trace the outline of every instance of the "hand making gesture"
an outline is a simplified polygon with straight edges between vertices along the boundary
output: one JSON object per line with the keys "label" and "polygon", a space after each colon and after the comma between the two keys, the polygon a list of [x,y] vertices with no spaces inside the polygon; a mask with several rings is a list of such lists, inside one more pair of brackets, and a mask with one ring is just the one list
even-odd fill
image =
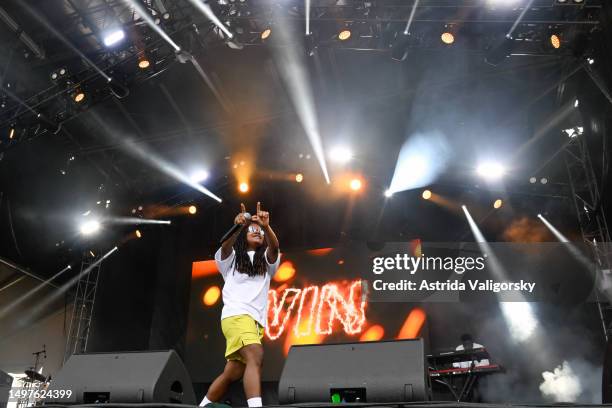
{"label": "hand making gesture", "polygon": [[[269,225],[269,213],[266,211],[262,211],[260,202],[257,202],[256,213],[251,219],[253,223],[254,222],[256,223],[262,228],[267,228]],[[244,208],[243,204],[241,208]]]}
{"label": "hand making gesture", "polygon": [[246,215],[245,217],[246,210],[245,206],[242,202],[240,205],[240,212],[236,216],[234,220],[234,224],[239,224],[243,226],[243,228],[246,224],[247,222]]}

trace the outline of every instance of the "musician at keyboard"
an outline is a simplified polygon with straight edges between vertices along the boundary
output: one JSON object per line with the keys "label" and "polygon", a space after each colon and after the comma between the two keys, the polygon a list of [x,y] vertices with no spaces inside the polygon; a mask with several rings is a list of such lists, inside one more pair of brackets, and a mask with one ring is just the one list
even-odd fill
{"label": "musician at keyboard", "polygon": [[[475,349],[481,349],[485,347],[480,344],[474,342],[472,336],[467,333],[461,336],[461,344],[456,347],[456,351],[467,351]],[[463,361],[453,362],[452,366],[455,368],[465,368],[476,367],[489,366],[491,362],[487,359],[480,359],[482,360]]]}

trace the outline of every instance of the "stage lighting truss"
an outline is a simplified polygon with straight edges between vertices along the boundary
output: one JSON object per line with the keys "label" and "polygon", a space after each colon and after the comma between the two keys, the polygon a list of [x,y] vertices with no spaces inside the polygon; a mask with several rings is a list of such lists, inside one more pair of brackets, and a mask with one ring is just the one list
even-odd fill
{"label": "stage lighting truss", "polygon": [[[121,73],[121,78],[113,78],[111,86],[92,68],[61,66],[53,68],[48,75],[53,86],[34,92],[30,89],[22,95],[26,105],[41,105],[35,112],[23,108],[16,118],[10,104],[0,111],[0,128],[6,129],[13,119],[23,124],[24,141],[40,126],[39,111],[45,112],[45,116],[63,121],[70,119],[78,110],[66,109],[66,102],[71,96],[69,85],[78,85],[87,91],[85,100],[77,105],[71,100],[69,106],[83,108],[85,104],[89,107],[109,97],[122,97],[130,91],[124,84],[136,85],[163,71],[176,61],[174,50],[163,46],[159,36],[127,7],[124,15],[113,17],[113,22],[102,16],[112,15],[92,6],[91,10],[84,8],[65,19],[75,26],[65,27],[65,32],[81,33],[84,37],[92,32],[105,32],[106,27],[117,27],[117,17],[125,34],[120,47],[107,48],[100,42],[88,42],[78,38],[71,38],[77,44],[93,44],[82,52],[101,55],[101,59],[95,61],[98,66],[112,66],[115,74],[107,72],[111,76]],[[295,35],[290,36],[292,44],[278,44],[275,37],[274,44],[282,46],[295,46],[312,56],[320,48],[341,48],[349,50],[387,52],[390,58],[403,61],[412,49],[427,49],[448,52],[449,46],[442,43],[440,25],[455,21],[463,7],[473,12],[481,0],[437,0],[433,2],[421,2],[409,35],[403,35],[410,10],[408,3],[400,0],[383,0],[375,2],[332,2],[321,0],[312,0],[310,10],[310,34],[304,36],[301,24],[295,24]],[[281,2],[226,0],[208,2],[220,20],[228,25],[234,37],[227,38],[214,27],[209,19],[196,12],[190,3],[171,0],[146,1],[147,9],[160,25],[170,24],[178,40],[180,34],[195,33],[194,47],[204,47],[224,41],[232,48],[240,49],[244,46],[269,46],[274,35],[273,28],[279,21],[304,22],[304,6],[293,2]],[[543,55],[572,55],[573,37],[597,28],[602,0],[534,0],[534,7],[513,34],[512,40],[499,42],[501,47],[489,60],[494,63],[501,63],[512,53]],[[504,33],[508,28],[508,8],[478,7],[474,13],[469,13],[460,27],[486,27],[475,34],[466,29],[461,31],[461,43],[469,43],[471,47],[484,51],[504,37]],[[560,50],[550,46],[550,31],[556,29],[562,41]],[[345,28],[350,30],[350,37],[343,41],[338,38],[339,31]],[[574,27],[576,32],[569,38],[566,27]],[[79,24],[98,24],[84,30]],[[187,48],[190,53],[196,53],[198,49]],[[271,34],[262,41],[263,32]]]}

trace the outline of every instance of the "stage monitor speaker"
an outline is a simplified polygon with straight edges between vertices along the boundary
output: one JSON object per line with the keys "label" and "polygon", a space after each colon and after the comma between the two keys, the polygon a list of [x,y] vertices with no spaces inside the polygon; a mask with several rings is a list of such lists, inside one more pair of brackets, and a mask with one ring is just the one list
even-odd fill
{"label": "stage monitor speaker", "polygon": [[[48,403],[73,404],[108,403],[177,403],[195,405],[195,396],[190,378],[180,358],[174,351],[110,353],[82,354],[72,355],[52,380],[49,387],[49,397],[44,401]],[[62,397],[62,390],[71,392],[68,398],[65,391]]]}
{"label": "stage monitor speaker", "polygon": [[10,391],[12,387],[13,377],[1,370],[0,371],[0,408],[6,408],[10,395]]}
{"label": "stage monitor speaker", "polygon": [[311,402],[364,402],[373,403],[425,401],[430,399],[430,383],[425,360],[423,339],[406,340],[312,345],[300,345],[291,347],[280,378],[279,387],[279,403],[284,404]]}

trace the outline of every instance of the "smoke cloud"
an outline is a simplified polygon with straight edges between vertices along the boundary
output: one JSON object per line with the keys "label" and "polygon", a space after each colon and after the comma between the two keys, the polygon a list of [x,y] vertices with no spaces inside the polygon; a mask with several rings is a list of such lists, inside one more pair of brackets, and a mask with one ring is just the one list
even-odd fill
{"label": "smoke cloud", "polygon": [[571,362],[563,361],[562,365],[555,367],[553,371],[545,371],[541,374],[544,380],[540,385],[539,388],[544,398],[556,402],[574,402],[601,403],[601,368],[595,366],[585,361],[577,360]]}
{"label": "smoke cloud", "polygon": [[556,402],[575,402],[583,389],[580,380],[568,362],[564,361],[561,365],[556,367],[552,372],[546,371],[541,374],[545,381],[540,384],[539,388],[544,397],[551,399]]}

